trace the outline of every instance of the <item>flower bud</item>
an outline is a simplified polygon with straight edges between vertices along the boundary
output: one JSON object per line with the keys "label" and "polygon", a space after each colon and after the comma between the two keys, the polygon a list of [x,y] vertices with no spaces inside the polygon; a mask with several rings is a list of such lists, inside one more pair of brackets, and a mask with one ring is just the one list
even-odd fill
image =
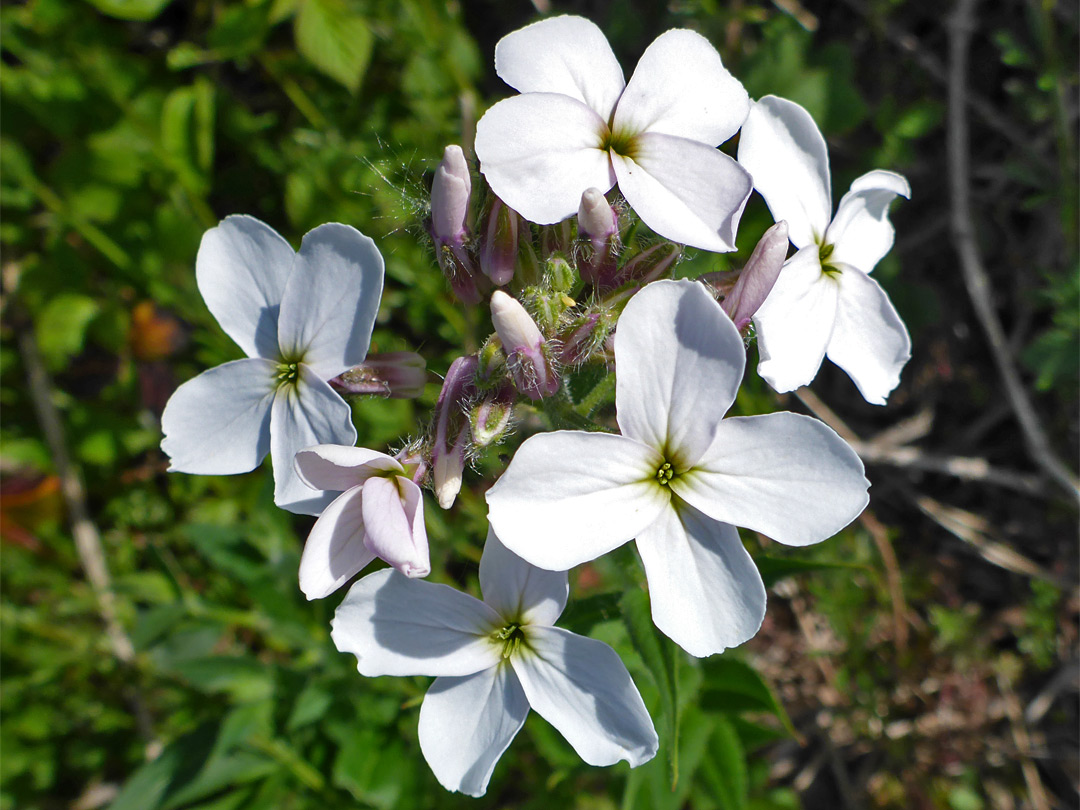
{"label": "flower bud", "polygon": [[578,217],[579,231],[590,239],[594,246],[605,245],[617,234],[617,216],[602,192],[595,188],[589,188],[582,195],[578,211]]}
{"label": "flower bud", "polygon": [[683,248],[679,245],[671,242],[663,242],[646,249],[628,261],[619,273],[616,282],[616,287],[631,281],[637,281],[643,286],[662,277],[670,271],[681,254]]}
{"label": "flower bud", "polygon": [[506,355],[508,367],[519,391],[534,400],[557,393],[559,386],[559,380],[545,351],[545,340],[534,322],[520,303],[502,291],[496,290],[491,297],[491,308],[492,320]]}
{"label": "flower bud", "polygon": [[431,223],[432,231],[437,243],[461,246],[464,243],[471,191],[471,176],[463,151],[459,146],[449,145],[445,149],[443,158],[436,171],[431,190]]}
{"label": "flower bud", "polygon": [[435,433],[432,442],[432,458],[433,488],[440,506],[446,510],[452,505],[460,489],[464,467],[464,455],[469,436],[469,427],[464,415],[464,401],[475,393],[473,381],[478,364],[475,356],[458,357],[450,366],[436,404],[434,413]]}
{"label": "flower bud", "polygon": [[469,418],[473,444],[477,447],[483,448],[500,441],[509,429],[513,413],[515,390],[512,385],[506,384],[491,394],[469,411]]}
{"label": "flower bud", "polygon": [[480,263],[482,272],[497,286],[505,285],[513,278],[518,252],[518,214],[496,197],[488,217]]}
{"label": "flower bud", "polygon": [[748,328],[752,317],[764,302],[771,291],[786,260],[788,245],[788,227],[786,221],[781,221],[770,228],[759,241],[730,292],[724,299],[721,305],[742,333]]}
{"label": "flower bud", "polygon": [[593,311],[585,314],[575,320],[561,341],[560,360],[563,365],[576,366],[588,360],[590,356],[601,350],[614,325],[614,320],[609,313],[602,311]]}
{"label": "flower bud", "polygon": [[328,382],[340,393],[357,395],[372,394],[393,398],[414,398],[422,395],[426,377],[426,364],[424,358],[415,352],[404,352],[374,353],[369,355],[362,364],[346,371]]}
{"label": "flower bud", "polygon": [[548,259],[546,263],[547,276],[551,289],[561,293],[569,293],[574,287],[578,280],[575,268],[562,255],[554,255]]}

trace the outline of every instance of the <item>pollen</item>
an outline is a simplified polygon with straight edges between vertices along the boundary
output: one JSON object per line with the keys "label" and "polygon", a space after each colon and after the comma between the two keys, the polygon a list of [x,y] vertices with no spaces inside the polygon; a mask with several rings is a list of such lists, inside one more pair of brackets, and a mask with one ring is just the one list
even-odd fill
{"label": "pollen", "polygon": [[668,485],[674,476],[674,471],[671,464],[669,462],[665,462],[656,470],[656,478],[660,485],[664,486]]}
{"label": "pollen", "polygon": [[295,383],[299,376],[299,364],[295,362],[282,362],[277,365],[276,372],[276,378],[281,385]]}

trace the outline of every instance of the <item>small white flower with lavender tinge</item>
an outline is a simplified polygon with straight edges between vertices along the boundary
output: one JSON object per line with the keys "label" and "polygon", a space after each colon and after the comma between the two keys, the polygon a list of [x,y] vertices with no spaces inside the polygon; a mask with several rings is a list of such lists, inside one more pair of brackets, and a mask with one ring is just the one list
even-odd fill
{"label": "small white flower with lavender tinge", "polygon": [[366,448],[320,445],[296,453],[295,466],[300,478],[313,489],[341,493],[323,512],[310,532],[302,555],[299,574],[300,588],[308,599],[322,598],[335,591],[378,556],[407,577],[425,577],[431,572],[421,490],[409,477],[411,470],[397,458]]}
{"label": "small white flower with lavender tinge", "polygon": [[404,577],[389,569],[364,576],[351,589],[334,616],[332,638],[340,651],[356,654],[361,675],[437,676],[420,709],[419,736],[422,753],[440,783],[448,789],[479,797],[485,793],[496,763],[523,725],[531,707],[556,728],[587,763],[604,767],[625,759],[633,768],[653,758],[658,748],[657,734],[639,693],[622,661],[610,646],[553,626],[565,607],[569,590],[567,573],[537,569],[507,550],[493,532],[489,533],[478,571],[484,602],[444,585]]}
{"label": "small white flower with lavender tinge", "polygon": [[744,372],[745,350],[737,328],[699,282],[657,281],[632,298],[618,321],[615,339],[617,422],[623,435],[561,430],[532,436],[521,445],[504,474],[488,492],[489,522],[508,548],[535,565],[558,571],[591,560],[635,538],[648,581],[655,625],[693,656],[707,656],[745,641],[756,633],[764,616],[766,596],[760,576],[734,526],[757,530],[784,544],[800,546],[819,542],[845,527],[869,502],[862,464],[855,452],[829,428],[817,420],[790,413],[722,419],[734,400]]}
{"label": "small white flower with lavender tinge", "polygon": [[908,332],[884,291],[868,274],[893,245],[894,230],[888,218],[889,205],[897,196],[910,197],[910,187],[904,176],[878,169],[856,179],[832,216],[830,172],[826,142],[808,112],[796,103],[768,95],[753,105],[741,132],[738,159],[753,175],[755,188],[764,197],[776,221],[787,220],[791,242],[800,250],[787,262],[771,293],[753,318],[759,343],[759,373],[776,391],[787,392],[812,382],[826,355],[851,377],[868,403],[883,404],[899,382],[900,372],[912,353]]}
{"label": "small white flower with lavender tinge", "polygon": [[537,22],[503,37],[495,48],[495,64],[498,75],[521,94],[493,105],[478,123],[475,147],[482,172],[496,195],[527,219],[540,224],[555,223],[577,213],[584,192],[593,187],[603,194],[617,183],[624,197],[645,224],[662,236],[692,246],[720,252],[735,250],[735,230],[753,183],[745,170],[715,148],[736,133],[746,116],[750,99],[740,83],[724,67],[718,54],[706,38],[690,30],[674,29],[659,36],[643,54],[629,83],[601,30],[581,16],[559,16]]}
{"label": "small white flower with lavender tinge", "polygon": [[372,240],[350,226],[335,223],[319,226],[304,236],[299,253],[269,226],[249,216],[230,216],[203,236],[195,267],[199,289],[213,316],[248,357],[213,368],[176,389],[162,415],[163,451],[170,456],[172,471],[200,474],[237,474],[253,470],[269,452],[274,460],[275,504],[293,512],[318,514],[330,500],[329,493],[311,491],[296,475],[292,460],[299,449],[321,443],[354,444],[357,437],[349,406],[327,382],[365,360],[382,291],[384,263]]}

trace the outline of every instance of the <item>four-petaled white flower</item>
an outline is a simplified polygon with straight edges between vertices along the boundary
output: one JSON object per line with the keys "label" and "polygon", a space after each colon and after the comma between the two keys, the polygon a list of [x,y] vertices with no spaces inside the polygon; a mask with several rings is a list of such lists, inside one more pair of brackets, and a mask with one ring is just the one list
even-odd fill
{"label": "four-petaled white flower", "polygon": [[325,382],[364,361],[381,295],[385,265],[372,240],[350,226],[335,223],[319,226],[304,236],[299,253],[268,225],[249,216],[231,216],[204,235],[196,260],[197,285],[212,315],[248,357],[216,367],[181,385],[170,399],[162,417],[163,449],[171,458],[170,470],[198,474],[236,474],[253,470],[269,452],[274,460],[275,504],[294,512],[317,514],[330,500],[328,493],[314,492],[295,475],[293,457],[300,449],[320,443],[354,444],[357,436],[349,405]]}
{"label": "four-petaled white flower", "polygon": [[294,458],[299,477],[314,490],[342,492],[322,513],[309,534],[301,559],[299,574],[300,588],[309,600],[322,598],[333,592],[378,556],[408,577],[424,577],[430,573],[429,551],[424,518],[422,493],[398,459],[367,448],[321,445],[301,450]]}
{"label": "four-petaled white flower", "polygon": [[554,223],[576,213],[584,191],[594,187],[605,193],[617,182],[625,199],[650,228],[671,240],[718,252],[735,250],[735,231],[753,182],[738,163],[714,148],[734,135],[747,116],[749,99],[742,85],[725,69],[717,52],[703,36],[689,30],[673,29],[658,37],[643,54],[628,84],[603,32],[589,20],[573,16],[559,16],[538,22],[503,37],[496,46],[495,65],[499,77],[522,94],[496,103],[478,122],[475,147],[481,170],[495,193],[528,220],[542,224]]}
{"label": "four-petaled white flower", "polygon": [[484,602],[444,585],[406,578],[389,569],[359,579],[335,613],[332,636],[339,650],[356,654],[361,675],[429,675],[437,677],[424,698],[419,721],[420,749],[442,786],[474,796],[483,795],[497,761],[523,725],[530,707],[553,725],[589,765],[610,765],[625,759],[633,768],[654,757],[659,740],[636,686],[615,651],[606,644],[551,626],[564,609],[568,594],[568,574],[537,569],[508,551],[490,531],[478,571]]}
{"label": "four-petaled white flower", "polygon": [[659,280],[634,296],[619,319],[615,339],[617,421],[623,435],[563,430],[529,437],[519,448],[505,473],[487,493],[490,525],[510,550],[544,569],[563,570],[595,558],[634,538],[646,571],[655,625],[692,655],[707,656],[747,640],[756,633],[763,617],[766,597],[762,581],[734,526],[752,528],[784,544],[800,546],[821,541],[850,523],[866,507],[868,486],[859,457],[831,429],[814,419],[789,413],[722,419],[735,397],[745,366],[744,345],[733,323],[698,282]]}
{"label": "four-petaled white flower", "polygon": [[787,392],[812,382],[825,356],[845,371],[869,403],[884,404],[889,393],[898,385],[900,372],[910,357],[911,343],[906,329],[885,293],[868,274],[893,245],[894,230],[888,218],[889,203],[897,196],[910,197],[910,187],[904,176],[878,169],[856,179],[831,218],[831,184],[826,142],[808,112],[796,103],[768,95],[753,105],[740,135],[738,160],[752,173],[755,187],[764,198],[776,220],[787,220],[791,241],[799,251],[789,259],[769,296],[754,317],[761,361],[757,371],[776,391]]}

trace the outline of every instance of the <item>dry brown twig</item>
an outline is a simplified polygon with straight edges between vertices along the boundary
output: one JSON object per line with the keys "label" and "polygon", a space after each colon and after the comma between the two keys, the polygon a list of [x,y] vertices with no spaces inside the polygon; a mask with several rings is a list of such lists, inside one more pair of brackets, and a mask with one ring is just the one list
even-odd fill
{"label": "dry brown twig", "polygon": [[969,132],[965,105],[968,98],[967,67],[970,42],[975,28],[974,9],[976,0],[959,0],[955,13],[949,22],[949,70],[947,124],[948,177],[952,200],[951,221],[954,244],[960,260],[962,275],[980,323],[986,335],[995,363],[1004,382],[1005,392],[1022,431],[1030,455],[1037,465],[1076,500],[1080,502],[1080,481],[1054,453],[1021,380],[1002,326],[993,305],[990,282],[977,244],[970,199]]}

